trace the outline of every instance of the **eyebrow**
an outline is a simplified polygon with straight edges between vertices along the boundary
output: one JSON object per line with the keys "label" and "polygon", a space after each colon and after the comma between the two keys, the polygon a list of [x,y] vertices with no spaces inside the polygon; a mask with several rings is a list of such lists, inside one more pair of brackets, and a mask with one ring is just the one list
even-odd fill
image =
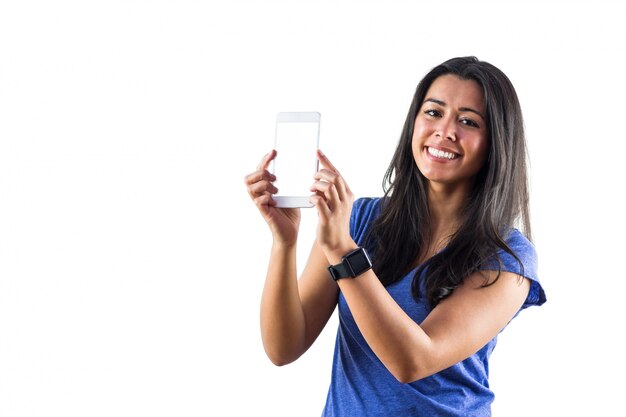
{"label": "eyebrow", "polygon": [[[486,120],[483,114],[477,110],[467,107],[463,107],[459,108],[459,111],[464,112],[471,112],[476,114],[482,118],[484,120]],[[443,107],[446,107],[447,105],[444,101],[433,98],[425,98],[424,103],[428,102],[432,102],[437,104]]]}

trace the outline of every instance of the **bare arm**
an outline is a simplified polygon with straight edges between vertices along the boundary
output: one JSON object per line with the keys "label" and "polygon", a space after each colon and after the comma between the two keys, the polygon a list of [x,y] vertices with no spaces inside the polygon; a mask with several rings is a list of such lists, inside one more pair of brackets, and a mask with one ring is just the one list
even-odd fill
{"label": "bare arm", "polygon": [[326,258],[318,245],[314,244],[308,261],[301,278],[297,281],[296,246],[300,217],[299,209],[290,209],[276,208],[272,197],[277,191],[273,184],[275,178],[266,169],[276,154],[274,150],[263,158],[256,171],[245,177],[245,182],[249,193],[271,230],[273,242],[261,304],[260,316],[263,345],[270,360],[277,365],[284,365],[297,359],[308,349],[317,337],[332,314],[337,301],[338,287],[329,277],[326,268]]}
{"label": "bare arm", "polygon": [[[387,369],[401,382],[409,382],[426,377],[446,368],[472,355],[494,337],[511,319],[523,304],[530,287],[528,280],[520,280],[518,276],[507,272],[502,273],[499,279],[487,287],[481,287],[485,277],[480,272],[468,277],[465,282],[435,308],[421,324],[414,322],[390,296],[373,271],[369,270],[354,279],[340,279],[338,283],[357,325],[368,344]],[[319,158],[325,168],[318,173],[314,189],[317,195],[313,200],[318,210],[319,220],[317,240],[329,263],[336,264],[340,262],[343,255],[356,248],[356,244],[350,237],[348,229],[350,211],[353,199],[352,194],[337,170],[321,152]],[[484,271],[488,280],[493,281],[496,275],[495,271]]]}
{"label": "bare arm", "polygon": [[275,244],[272,248],[272,252],[261,303],[261,330],[264,347],[269,358],[277,365],[283,365],[292,362],[302,355],[309,348],[319,335],[335,309],[338,295],[338,287],[329,276],[326,267],[327,263],[326,258],[318,245],[314,244],[306,266],[300,279],[296,281],[295,247],[286,248]]}
{"label": "bare arm", "polygon": [[[357,324],[368,344],[390,372],[401,382],[411,382],[436,373],[472,355],[498,334],[501,329],[510,321],[522,305],[528,293],[530,286],[528,279],[520,280],[518,276],[507,272],[502,273],[499,279],[491,286],[481,287],[484,278],[478,273],[471,276],[447,298],[434,309],[421,324],[415,323],[390,296],[371,270],[353,280],[340,280],[339,284]],[[487,271],[489,279],[495,279],[495,271]]]}

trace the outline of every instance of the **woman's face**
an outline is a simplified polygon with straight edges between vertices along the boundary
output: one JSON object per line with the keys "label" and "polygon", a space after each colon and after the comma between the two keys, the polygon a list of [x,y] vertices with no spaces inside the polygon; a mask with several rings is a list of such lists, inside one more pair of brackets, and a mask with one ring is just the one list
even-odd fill
{"label": "woman's face", "polygon": [[412,141],[412,148],[414,159],[419,170],[431,183],[454,187],[461,186],[471,187],[474,178],[485,162],[488,152],[489,143],[483,92],[479,84],[472,80],[465,80],[450,74],[437,77],[429,88],[416,117]]}

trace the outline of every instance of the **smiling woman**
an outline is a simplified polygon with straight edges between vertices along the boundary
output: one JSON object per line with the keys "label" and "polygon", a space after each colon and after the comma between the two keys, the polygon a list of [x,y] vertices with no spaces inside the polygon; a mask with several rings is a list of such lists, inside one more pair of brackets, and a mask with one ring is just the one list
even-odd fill
{"label": "smiling woman", "polygon": [[261,333],[266,352],[271,361],[280,366],[296,360],[312,345],[338,305],[340,320],[329,391],[323,416],[401,415],[406,416],[489,416],[494,395],[488,384],[488,362],[499,332],[525,307],[544,304],[546,297],[537,278],[536,253],[530,239],[525,141],[520,106],[510,80],[494,66],[473,57],[451,59],[431,70],[417,87],[396,152],[387,171],[384,197],[355,199],[348,184],[325,154],[317,152],[323,168],[313,178],[311,200],[320,215],[316,239],[301,277],[297,280],[295,263],[300,215],[299,209],[277,208],[273,196],[277,191],[267,167],[277,153],[271,151],[245,180],[248,192],[272,231],[273,243],[261,307]]}
{"label": "smiling woman", "polygon": [[465,80],[455,75],[444,75],[435,80],[430,87],[421,109],[416,118],[412,142],[414,159],[420,172],[432,183],[445,183],[447,187],[469,187],[472,180],[483,165],[488,151],[488,142],[486,121],[482,115],[484,112],[483,95],[480,85],[472,80]]}

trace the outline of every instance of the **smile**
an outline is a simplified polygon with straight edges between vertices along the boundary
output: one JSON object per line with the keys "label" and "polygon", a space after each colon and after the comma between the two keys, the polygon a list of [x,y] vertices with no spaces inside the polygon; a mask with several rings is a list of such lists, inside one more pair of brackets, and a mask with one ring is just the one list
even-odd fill
{"label": "smile", "polygon": [[458,158],[460,155],[455,153],[442,151],[431,147],[427,147],[427,150],[429,154],[435,157],[440,158],[451,160]]}

